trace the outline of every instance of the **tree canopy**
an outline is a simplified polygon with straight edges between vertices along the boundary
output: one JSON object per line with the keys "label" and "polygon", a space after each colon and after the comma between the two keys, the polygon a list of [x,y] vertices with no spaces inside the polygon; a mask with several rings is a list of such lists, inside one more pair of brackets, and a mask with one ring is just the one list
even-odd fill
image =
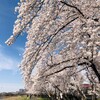
{"label": "tree canopy", "polygon": [[14,24],[13,35],[5,42],[9,45],[13,44],[13,43],[23,32],[27,32],[27,41],[25,47],[25,51],[23,55],[23,58],[21,62],[20,67],[26,85],[25,85],[28,90],[32,89],[31,90],[32,93],[38,91],[42,90],[49,91],[53,90],[55,86],[58,86],[61,91],[64,92],[70,90],[70,88],[74,88],[74,90],[79,90],[80,84],[82,84],[82,82],[87,81],[92,84],[96,84],[98,88],[100,84],[100,0],[20,0],[17,7],[15,9],[18,13],[17,19]]}

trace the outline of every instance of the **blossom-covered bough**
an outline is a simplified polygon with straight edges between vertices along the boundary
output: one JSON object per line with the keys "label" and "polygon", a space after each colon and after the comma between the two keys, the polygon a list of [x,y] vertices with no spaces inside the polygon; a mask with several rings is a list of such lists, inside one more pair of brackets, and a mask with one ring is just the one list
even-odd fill
{"label": "blossom-covered bough", "polygon": [[[26,87],[29,91],[31,87],[31,93],[35,93],[36,91],[34,90],[42,90],[49,91],[53,90],[55,86],[60,89],[62,93],[66,93],[69,89],[70,91],[71,86],[75,88],[74,90],[78,90],[80,92],[80,86],[82,83],[84,79],[90,83],[96,85],[96,87],[99,87],[100,79],[100,0],[20,0],[19,4],[18,2],[18,7],[16,7],[16,10],[19,14],[15,23],[13,31],[13,35],[5,42],[9,45],[10,45],[20,36],[23,31],[27,32],[27,40],[25,48],[25,52],[24,52],[20,67],[25,83]],[[35,75],[33,75],[33,70],[35,70]],[[100,90],[100,87],[96,89]],[[81,93],[81,94],[85,95],[82,92]]]}

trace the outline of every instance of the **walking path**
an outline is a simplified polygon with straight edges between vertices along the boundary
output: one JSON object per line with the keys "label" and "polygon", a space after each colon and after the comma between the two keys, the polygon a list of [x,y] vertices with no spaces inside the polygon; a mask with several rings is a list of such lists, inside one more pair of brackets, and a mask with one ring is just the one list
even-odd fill
{"label": "walking path", "polygon": [[0,96],[0,100],[3,100],[2,96],[1,98]]}

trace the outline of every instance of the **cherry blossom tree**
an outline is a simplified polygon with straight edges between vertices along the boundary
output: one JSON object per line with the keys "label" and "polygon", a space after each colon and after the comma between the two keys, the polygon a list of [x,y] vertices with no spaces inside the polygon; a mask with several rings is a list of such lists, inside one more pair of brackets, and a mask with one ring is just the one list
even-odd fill
{"label": "cherry blossom tree", "polygon": [[[19,14],[18,15],[14,25],[13,34],[6,42],[9,45],[13,44],[16,39],[24,32],[27,32],[27,41],[25,47],[25,51],[20,66],[25,83],[26,88],[29,89],[32,87],[34,88],[34,84],[38,84],[37,86],[41,86],[39,84],[47,84],[47,83],[52,85],[51,89],[55,86],[59,85],[59,89],[63,92],[68,90],[69,89],[72,81],[76,89],[80,91],[79,88],[82,80],[84,79],[92,84],[96,84],[97,88],[100,83],[100,0],[20,0],[20,1],[15,9]],[[33,69],[34,71],[36,67],[38,76],[36,79],[32,78],[33,76]],[[49,88],[45,87],[45,91]],[[76,86],[77,81],[78,81],[78,85]],[[68,87],[68,89],[65,88]]]}

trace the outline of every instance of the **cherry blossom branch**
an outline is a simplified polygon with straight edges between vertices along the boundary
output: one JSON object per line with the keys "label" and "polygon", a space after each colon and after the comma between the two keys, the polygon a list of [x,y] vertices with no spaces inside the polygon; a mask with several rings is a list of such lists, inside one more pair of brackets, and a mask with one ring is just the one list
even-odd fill
{"label": "cherry blossom branch", "polygon": [[70,7],[76,9],[84,18],[84,14],[76,7],[65,2],[63,1],[59,1],[62,3]]}
{"label": "cherry blossom branch", "polygon": [[73,66],[67,66],[59,70],[54,72],[47,75],[41,77],[48,77],[55,74],[60,72],[68,68],[71,68],[76,66],[71,65]]}

